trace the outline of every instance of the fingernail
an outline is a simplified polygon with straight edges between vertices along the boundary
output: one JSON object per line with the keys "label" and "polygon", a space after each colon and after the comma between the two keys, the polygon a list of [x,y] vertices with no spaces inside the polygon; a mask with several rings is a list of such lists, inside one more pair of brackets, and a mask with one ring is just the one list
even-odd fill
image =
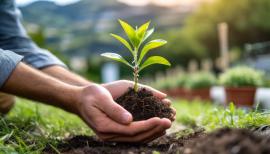
{"label": "fingernail", "polygon": [[127,112],[123,114],[122,117],[124,123],[130,123],[132,120],[132,115],[129,113]]}

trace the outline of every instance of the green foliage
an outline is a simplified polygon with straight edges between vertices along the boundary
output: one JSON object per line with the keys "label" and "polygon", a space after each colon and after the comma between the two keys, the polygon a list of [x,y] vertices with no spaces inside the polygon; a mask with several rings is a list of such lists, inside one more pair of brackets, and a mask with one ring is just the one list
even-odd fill
{"label": "green foliage", "polygon": [[259,71],[257,71],[251,68],[243,66],[240,66],[230,69],[221,75],[219,79],[219,82],[223,85],[227,87],[257,87],[262,85],[263,81],[263,73]]}
{"label": "green foliage", "polygon": [[155,48],[161,47],[162,46],[166,44],[167,42],[167,41],[159,39],[160,40],[154,40],[147,43],[142,50],[140,56],[138,63],[140,64],[146,54],[151,50]]}
{"label": "green foliage", "polygon": [[[152,56],[147,59],[142,63],[142,61],[147,53],[151,50],[155,48],[160,47],[168,43],[164,40],[159,39],[148,42],[144,47],[140,47],[145,41],[154,31],[154,29],[152,29],[148,30],[150,23],[150,21],[144,24],[138,28],[136,27],[135,29],[127,23],[121,20],[119,20],[120,24],[125,32],[129,40],[129,41],[126,40],[120,36],[114,34],[110,34],[120,42],[131,52],[133,57],[133,61],[129,63],[128,61],[124,59],[121,55],[114,53],[104,53],[100,55],[119,62],[121,62],[125,64],[133,69],[134,79],[135,84],[134,87],[135,91],[139,90],[138,89],[138,82],[139,72],[145,68],[151,65],[156,64],[161,64],[169,66],[171,65],[168,60],[160,56]],[[142,48],[141,52],[140,53],[140,48]]]}
{"label": "green foliage", "polygon": [[143,70],[145,67],[155,64],[161,64],[165,65],[170,66],[170,63],[164,58],[160,56],[152,56],[150,57],[146,60],[145,61],[141,66],[139,69],[139,71]]}
{"label": "green foliage", "polygon": [[179,87],[184,88],[188,79],[189,79],[190,75],[186,74],[184,74],[180,75],[180,76],[176,78],[176,86]]}
{"label": "green foliage", "polygon": [[[57,147],[61,140],[64,138],[76,135],[92,135],[91,131],[78,117],[53,107],[35,103],[22,99],[18,99],[15,108],[5,117],[0,117],[0,153],[25,153],[30,154],[42,153],[42,151],[46,146]],[[180,101],[174,100],[173,107],[178,111],[176,116],[177,116],[175,124],[178,125],[183,124],[189,128],[202,127],[209,131],[219,128],[225,127],[242,128],[250,128],[270,124],[270,119],[269,112],[260,112],[259,110],[249,111],[239,108],[235,108],[233,104],[226,108],[212,104],[208,102],[192,101],[194,102],[184,101]],[[192,129],[188,129],[177,135],[182,136],[186,134],[192,133]],[[57,149],[55,148],[55,153],[57,153]]]}
{"label": "green foliage", "polygon": [[170,76],[159,80],[152,84],[152,86],[158,89],[168,89],[179,88],[194,89],[209,88],[217,83],[216,77],[211,73],[205,72],[197,72],[199,73],[189,74],[181,74],[174,76]]}
{"label": "green foliage", "polygon": [[16,105],[9,114],[5,117],[0,117],[0,153],[3,154],[8,153],[35,154],[42,153],[42,150],[48,145],[52,147],[56,147],[59,142],[64,138],[71,136],[78,135],[89,135],[93,134],[87,125],[76,116],[73,115],[56,108],[36,103],[22,99],[17,99]]}
{"label": "green foliage", "polygon": [[178,29],[171,29],[164,35],[170,43],[165,48],[168,50],[172,51],[169,56],[170,60],[179,62],[186,65],[190,59],[202,59],[206,57],[215,58],[219,56],[219,52],[218,32],[217,27],[219,23],[226,22],[229,27],[229,40],[231,48],[239,48],[242,55],[244,51],[244,43],[261,42],[270,40],[270,21],[268,20],[270,16],[269,12],[270,8],[270,0],[217,0],[209,2],[202,5],[192,14],[185,20],[184,26]]}
{"label": "green foliage", "polygon": [[157,79],[159,80],[152,82],[154,83],[150,83],[150,86],[160,90],[167,90],[177,87],[176,85],[176,81],[175,78],[170,78],[166,77],[168,78]]}
{"label": "green foliage", "polygon": [[167,90],[175,88],[184,88],[186,83],[186,81],[189,77],[189,75],[187,74],[182,74],[181,72],[181,74],[169,76],[162,78],[159,79],[150,84],[153,87],[157,89],[164,90],[166,89]]}
{"label": "green foliage", "polygon": [[256,110],[258,109],[248,111],[244,109],[240,108],[236,108],[232,103],[227,107],[220,106],[213,104],[209,102],[194,101],[192,102],[180,100],[173,104],[173,107],[178,111],[176,121],[185,125],[192,128],[197,127],[202,127],[209,131],[211,131],[216,129],[225,127],[238,128],[252,128],[264,125],[268,125],[270,121],[270,117],[269,112],[262,111]]}
{"label": "green foliage", "polygon": [[126,61],[121,55],[114,53],[104,53],[100,55],[104,56],[102,57],[106,57],[116,61],[121,62],[127,65],[128,67],[129,65],[132,69],[134,67]]}
{"label": "green foliage", "polygon": [[194,89],[209,88],[214,85],[216,84],[216,80],[215,76],[211,73],[203,72],[198,72],[200,73],[196,73],[189,75],[189,76],[185,81],[185,85],[184,83],[185,88],[190,89]]}

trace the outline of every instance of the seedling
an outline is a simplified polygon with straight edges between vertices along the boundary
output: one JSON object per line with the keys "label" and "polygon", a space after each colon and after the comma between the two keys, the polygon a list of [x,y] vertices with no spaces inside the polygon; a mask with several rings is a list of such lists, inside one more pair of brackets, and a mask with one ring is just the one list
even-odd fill
{"label": "seedling", "polygon": [[154,28],[148,30],[150,23],[150,21],[144,24],[138,28],[136,27],[135,29],[127,23],[121,20],[119,20],[120,24],[128,38],[128,40],[126,40],[122,37],[118,35],[114,34],[110,34],[112,36],[124,45],[129,51],[132,54],[133,60],[131,63],[126,60],[120,55],[116,53],[104,53],[100,55],[111,59],[125,64],[130,67],[133,71],[134,81],[134,88],[135,92],[138,92],[138,84],[139,72],[143,70],[145,68],[151,65],[156,64],[161,64],[165,65],[170,66],[170,62],[163,57],[159,56],[152,56],[148,58],[144,61],[146,54],[153,49],[160,47],[166,44],[168,42],[167,41],[160,39],[156,39],[149,42],[145,44],[144,43],[153,33],[154,32]]}

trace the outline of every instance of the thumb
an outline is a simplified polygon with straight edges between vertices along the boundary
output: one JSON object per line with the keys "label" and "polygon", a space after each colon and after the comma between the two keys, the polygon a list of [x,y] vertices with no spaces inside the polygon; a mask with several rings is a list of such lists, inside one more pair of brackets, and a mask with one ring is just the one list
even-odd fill
{"label": "thumb", "polygon": [[102,101],[104,102],[99,104],[102,106],[100,106],[105,114],[111,118],[113,120],[119,123],[123,124],[127,124],[131,123],[133,119],[131,113],[130,113],[121,106],[114,101],[112,100],[114,99],[107,99],[106,101]]}

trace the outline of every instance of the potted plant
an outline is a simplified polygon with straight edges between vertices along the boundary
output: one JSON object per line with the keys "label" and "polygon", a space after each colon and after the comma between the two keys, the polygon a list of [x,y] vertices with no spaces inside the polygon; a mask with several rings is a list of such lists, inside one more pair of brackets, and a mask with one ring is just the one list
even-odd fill
{"label": "potted plant", "polygon": [[209,100],[211,99],[210,94],[210,88],[216,84],[216,80],[215,76],[211,73],[205,72],[200,72],[190,75],[189,77],[186,81],[185,86],[187,90],[187,95],[188,99],[192,100],[195,99]]}
{"label": "potted plant", "polygon": [[[175,88],[176,90],[176,82],[175,78],[169,77],[167,77],[163,82],[163,87],[159,88],[165,93],[169,96],[172,97],[177,97],[177,94]],[[156,82],[161,82],[159,81],[158,81]]]}
{"label": "potted plant", "polygon": [[249,107],[253,106],[257,87],[263,84],[263,73],[259,71],[257,71],[251,68],[243,66],[238,66],[227,71],[220,76],[220,82],[225,88],[226,98],[226,102],[227,104],[231,102],[232,102],[237,106],[245,106]]}
{"label": "potted plant", "polygon": [[163,46],[167,43],[165,40],[160,39],[156,39],[145,43],[146,40],[153,34],[154,30],[153,28],[149,30],[148,29],[150,25],[150,21],[146,23],[139,27],[134,28],[127,23],[121,20],[118,20],[129,40],[127,40],[120,36],[115,34],[110,35],[115,38],[125,46],[132,56],[133,60],[129,62],[120,55],[116,53],[104,53],[100,55],[122,63],[126,65],[133,71],[134,81],[134,86],[130,88],[127,92],[115,100],[118,103],[131,113],[134,121],[145,120],[154,117],[167,118],[171,118],[172,110],[166,105],[162,103],[162,100],[154,96],[153,96],[152,92],[148,91],[144,88],[140,88],[138,82],[139,74],[142,70],[151,65],[156,64],[161,64],[165,65],[170,66],[169,61],[164,58],[160,56],[153,56],[146,58],[147,53],[153,49]]}
{"label": "potted plant", "polygon": [[186,99],[187,97],[187,91],[185,87],[186,81],[187,81],[189,77],[190,76],[186,74],[182,74],[176,78],[176,81],[175,86],[173,90],[173,92],[175,95],[175,97],[182,98],[182,99]]}

